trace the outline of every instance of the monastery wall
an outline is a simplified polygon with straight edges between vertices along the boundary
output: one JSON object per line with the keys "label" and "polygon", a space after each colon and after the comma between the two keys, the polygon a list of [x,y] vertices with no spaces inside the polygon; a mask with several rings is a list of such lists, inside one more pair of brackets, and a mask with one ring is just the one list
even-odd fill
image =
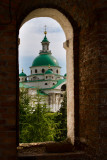
{"label": "monastery wall", "polygon": [[[36,74],[35,71],[36,68],[38,74],[41,74],[42,73],[42,69],[45,69],[46,72],[49,68],[52,69],[52,70],[54,74],[60,74],[60,68],[54,67],[52,66],[48,67],[50,66],[45,67],[47,66],[39,66],[35,67],[31,67],[30,69],[32,70],[32,74]],[[58,69],[58,73],[57,72]]]}

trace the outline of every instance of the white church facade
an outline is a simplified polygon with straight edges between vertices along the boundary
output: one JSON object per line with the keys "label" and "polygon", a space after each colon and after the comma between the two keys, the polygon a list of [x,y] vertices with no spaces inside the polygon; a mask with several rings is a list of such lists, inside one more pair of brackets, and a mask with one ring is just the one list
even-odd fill
{"label": "white church facade", "polygon": [[60,73],[61,68],[56,58],[54,57],[49,49],[49,42],[46,36],[47,32],[45,30],[44,34],[45,34],[44,38],[41,43],[42,43],[42,50],[40,50],[39,54],[34,60],[31,67],[30,68],[30,75],[27,76],[22,69],[22,73],[19,74],[19,88],[24,87],[29,89],[29,94],[33,96],[34,95],[38,93],[37,91],[39,90],[39,93],[42,95],[46,96],[46,102],[47,104],[50,108],[52,112],[55,112],[59,110],[60,108],[63,97],[63,95],[66,90],[66,73],[63,77]]}

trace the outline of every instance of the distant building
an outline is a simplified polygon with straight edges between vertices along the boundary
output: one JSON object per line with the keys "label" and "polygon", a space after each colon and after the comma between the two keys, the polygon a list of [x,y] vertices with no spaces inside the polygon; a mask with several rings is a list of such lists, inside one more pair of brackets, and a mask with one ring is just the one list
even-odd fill
{"label": "distant building", "polygon": [[38,93],[38,91],[40,95],[43,95],[47,97],[46,100],[47,104],[49,105],[52,112],[55,112],[59,110],[63,97],[63,93],[65,92],[66,88],[66,73],[64,76],[60,75],[60,71],[61,67],[60,67],[58,62],[56,58],[54,57],[49,49],[49,42],[46,36],[47,32],[45,30],[44,34],[45,34],[44,38],[41,43],[42,43],[42,50],[40,50],[39,54],[34,60],[31,67],[30,68],[30,73],[32,73],[28,76],[22,71],[23,72],[19,74],[19,78],[20,86],[19,84],[20,89],[22,87],[29,88],[29,94],[34,95]]}

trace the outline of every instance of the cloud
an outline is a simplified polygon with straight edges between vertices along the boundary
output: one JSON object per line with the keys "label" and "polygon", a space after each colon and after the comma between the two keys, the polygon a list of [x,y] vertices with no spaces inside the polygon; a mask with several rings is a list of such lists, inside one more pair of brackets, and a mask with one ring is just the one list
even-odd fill
{"label": "cloud", "polygon": [[59,23],[55,20],[51,18],[47,17],[47,18],[42,17],[40,18],[33,18],[33,19],[28,21],[28,22],[23,25],[24,26],[25,25],[29,25],[33,32],[38,32],[40,34],[44,32],[45,26],[46,24],[46,27],[49,33],[59,32],[63,32],[63,31]]}
{"label": "cloud", "polygon": [[[19,52],[19,63],[20,67],[19,68],[21,72],[21,67],[23,67],[23,66],[28,68],[31,66],[27,66],[31,64],[32,64],[32,60],[37,56],[38,56],[40,50],[42,49],[41,42],[43,40],[44,36],[44,26],[47,25],[47,37],[50,42],[50,46],[49,46],[53,56],[55,56],[60,63],[61,66],[64,65],[63,67],[67,68],[66,67],[66,52],[64,48],[63,47],[63,43],[66,39],[65,40],[65,35],[61,27],[57,21],[52,19],[53,18],[46,18],[43,17],[39,18],[35,18],[25,23],[21,28],[19,34],[20,39]],[[24,60],[28,62],[26,64],[24,61]],[[22,58],[23,60],[23,61],[21,60]],[[28,61],[29,59],[29,63]]]}

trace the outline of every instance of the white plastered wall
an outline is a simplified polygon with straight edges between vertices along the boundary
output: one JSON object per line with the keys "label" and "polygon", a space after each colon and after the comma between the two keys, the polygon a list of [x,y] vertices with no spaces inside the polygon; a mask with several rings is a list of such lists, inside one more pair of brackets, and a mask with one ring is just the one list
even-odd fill
{"label": "white plastered wall", "polygon": [[55,19],[61,26],[64,31],[66,38],[66,42],[64,43],[64,47],[66,50],[66,58],[67,76],[67,136],[70,140],[73,145],[74,143],[74,70],[73,53],[73,29],[70,22],[69,21],[62,13],[55,9],[49,8],[41,8],[33,11],[29,14],[28,14],[24,20],[23,19],[22,25],[29,20],[33,18],[40,17],[49,17]]}
{"label": "white plastered wall", "polygon": [[[48,66],[38,66],[34,67],[30,67],[30,70],[32,70],[32,74],[36,74],[35,71],[36,68],[37,70],[37,74],[41,74],[42,73],[42,69],[45,69],[46,72],[49,68],[50,67]],[[60,74],[60,68],[59,67],[55,67],[51,66],[50,69],[54,70],[53,71],[53,73],[57,74],[56,70],[58,70],[58,74]]]}

